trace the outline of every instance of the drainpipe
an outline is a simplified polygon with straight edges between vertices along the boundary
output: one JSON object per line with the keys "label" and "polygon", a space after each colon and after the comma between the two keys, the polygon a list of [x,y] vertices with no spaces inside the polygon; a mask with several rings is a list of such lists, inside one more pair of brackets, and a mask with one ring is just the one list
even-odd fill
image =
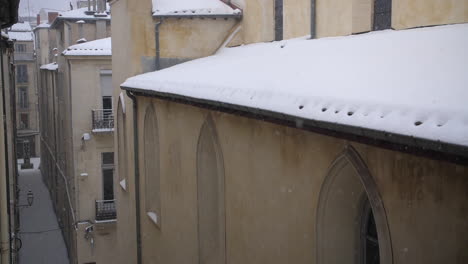
{"label": "drainpipe", "polygon": [[8,149],[7,144],[8,140],[7,133],[8,133],[7,126],[6,115],[5,82],[4,68],[3,49],[0,42],[0,64],[1,76],[3,109],[2,110],[3,121],[4,121],[2,129],[4,130],[4,140],[5,170],[5,174],[0,176],[1,178],[2,176],[1,183],[5,183],[5,185],[0,187],[0,202],[1,202],[0,206],[1,210],[0,215],[0,219],[2,220],[0,224],[1,231],[0,252],[0,259],[1,263],[9,263],[13,260],[10,251],[11,247],[10,240],[10,206],[9,201],[10,197],[9,190],[9,166]]}
{"label": "drainpipe", "polygon": [[136,98],[130,91],[126,91],[128,97],[132,100],[133,104],[133,127],[134,163],[135,185],[135,196],[136,218],[136,229],[137,251],[137,264],[141,264],[142,260],[141,229],[140,220],[141,222],[140,210],[141,212],[140,205],[140,184],[139,153],[138,130],[138,117],[137,113],[138,107]]}
{"label": "drainpipe", "polygon": [[311,0],[311,12],[310,29],[311,39],[315,39],[316,37],[316,0]]}
{"label": "drainpipe", "polygon": [[160,26],[163,22],[162,18],[160,21],[155,24],[155,36],[156,54],[156,60],[155,62],[156,70],[160,70],[161,69],[160,64],[160,43],[159,38],[160,32],[159,28]]}

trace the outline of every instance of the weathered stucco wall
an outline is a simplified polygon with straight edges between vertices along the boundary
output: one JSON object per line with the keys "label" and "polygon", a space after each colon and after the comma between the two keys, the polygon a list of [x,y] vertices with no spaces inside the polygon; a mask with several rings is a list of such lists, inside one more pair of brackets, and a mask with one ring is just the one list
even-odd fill
{"label": "weathered stucco wall", "polygon": [[309,0],[284,0],[283,13],[283,24],[284,28],[283,35],[284,39],[287,39],[310,35],[310,27],[311,23],[310,16],[311,9],[310,5],[311,1]]}
{"label": "weathered stucco wall", "polygon": [[198,58],[213,55],[227,37],[232,27],[237,24],[237,20],[232,18],[227,20],[218,18],[216,19],[175,19],[165,19],[160,28],[160,40],[161,58]]}
{"label": "weathered stucco wall", "polygon": [[[315,263],[316,213],[321,186],[332,163],[349,143],[355,147],[368,167],[376,183],[387,213],[395,263],[462,263],[468,259],[463,247],[468,241],[467,205],[468,168],[447,163],[381,149],[304,131],[222,113],[211,112],[216,128],[224,162],[226,226],[226,255],[229,262],[238,263]],[[143,142],[143,132],[144,109],[152,102],[155,106],[159,129],[162,225],[159,230],[142,209],[143,256],[146,261],[158,259],[162,263],[191,263],[198,257],[196,163],[199,134],[208,112],[199,108],[147,98],[138,97],[140,142]],[[141,145],[140,168],[152,157],[145,157]],[[143,209],[145,191],[142,187],[141,200]],[[146,176],[142,168],[141,183]]]}
{"label": "weathered stucco wall", "polygon": [[393,0],[392,5],[392,27],[396,29],[403,29],[423,26],[434,25],[461,23],[468,22],[468,1],[464,0]]}

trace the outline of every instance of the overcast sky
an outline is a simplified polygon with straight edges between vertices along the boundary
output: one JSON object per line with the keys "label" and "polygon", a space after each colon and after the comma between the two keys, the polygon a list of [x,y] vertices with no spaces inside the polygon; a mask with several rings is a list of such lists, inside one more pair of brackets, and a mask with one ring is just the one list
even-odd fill
{"label": "overcast sky", "polygon": [[75,0],[20,0],[19,13],[20,16],[26,16],[29,14],[28,7],[28,1],[29,3],[29,8],[31,16],[35,17],[39,12],[41,8],[47,8],[61,10],[69,10],[70,2],[72,2],[74,7],[75,5]]}

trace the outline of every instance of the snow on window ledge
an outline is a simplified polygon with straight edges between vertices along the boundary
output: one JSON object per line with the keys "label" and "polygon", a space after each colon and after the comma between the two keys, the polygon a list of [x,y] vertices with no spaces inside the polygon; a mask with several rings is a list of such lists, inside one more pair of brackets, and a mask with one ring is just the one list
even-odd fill
{"label": "snow on window ledge", "polygon": [[126,187],[127,189],[126,185],[126,181],[124,178],[121,182],[120,180],[120,185],[122,189],[126,191],[127,190]]}
{"label": "snow on window ledge", "polygon": [[156,212],[150,212],[152,211],[148,212],[147,211],[147,215],[154,224],[159,228],[160,228],[160,225],[158,216]]}

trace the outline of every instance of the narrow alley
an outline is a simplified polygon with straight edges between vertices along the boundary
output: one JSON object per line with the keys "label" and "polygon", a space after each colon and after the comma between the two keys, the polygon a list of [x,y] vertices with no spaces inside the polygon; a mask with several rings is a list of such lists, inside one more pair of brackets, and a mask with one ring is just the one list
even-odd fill
{"label": "narrow alley", "polygon": [[[18,167],[19,174],[20,202],[20,229],[19,236],[22,242],[22,247],[19,252],[19,264],[25,264],[35,263],[38,264],[65,264],[69,263],[65,244],[53,208],[51,199],[47,187],[43,182],[39,168],[40,162],[40,158],[32,158],[30,162],[34,163],[34,168],[22,170]],[[34,196],[33,204],[28,208],[27,194],[30,189]],[[18,160],[18,164],[22,164],[22,160]]]}

